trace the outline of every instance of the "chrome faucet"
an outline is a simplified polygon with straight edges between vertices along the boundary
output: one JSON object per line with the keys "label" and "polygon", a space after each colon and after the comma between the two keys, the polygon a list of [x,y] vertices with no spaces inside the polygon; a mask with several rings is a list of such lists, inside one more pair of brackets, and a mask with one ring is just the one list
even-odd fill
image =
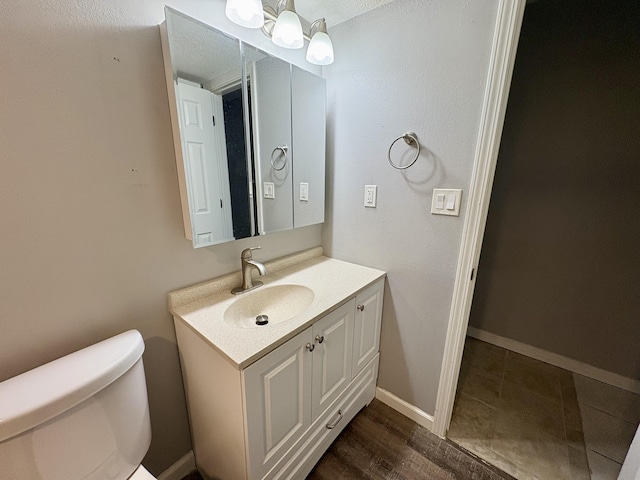
{"label": "chrome faucet", "polygon": [[234,288],[230,292],[236,295],[241,294],[261,286],[264,284],[259,281],[253,282],[252,277],[252,269],[256,268],[262,277],[267,274],[265,266],[261,263],[252,259],[252,250],[262,249],[259,245],[258,247],[251,247],[243,250],[241,254],[242,274],[242,285]]}

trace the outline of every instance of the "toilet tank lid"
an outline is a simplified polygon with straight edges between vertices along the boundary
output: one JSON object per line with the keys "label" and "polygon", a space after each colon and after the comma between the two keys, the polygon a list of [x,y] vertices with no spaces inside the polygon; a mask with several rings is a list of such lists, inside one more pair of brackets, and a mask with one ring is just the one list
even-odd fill
{"label": "toilet tank lid", "polygon": [[61,414],[95,394],[113,382],[133,366],[141,357],[144,350],[144,344],[141,334],[136,330],[130,330],[70,354],[0,383],[0,442],[7,440],[49,420],[54,417]]}

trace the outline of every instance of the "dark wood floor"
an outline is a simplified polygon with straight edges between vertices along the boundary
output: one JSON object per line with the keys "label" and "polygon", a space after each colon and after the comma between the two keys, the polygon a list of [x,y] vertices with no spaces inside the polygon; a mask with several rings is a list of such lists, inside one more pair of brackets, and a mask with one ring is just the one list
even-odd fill
{"label": "dark wood floor", "polygon": [[454,444],[439,438],[427,430],[375,399],[369,406],[361,411],[345,429],[322,458],[307,479],[313,480],[330,479],[374,479],[397,480],[427,479],[494,480],[511,479],[512,477],[481,462]]}
{"label": "dark wood floor", "polygon": [[[372,479],[389,480],[514,480],[511,476],[481,461],[449,441],[440,439],[422,427],[375,399],[371,404],[360,412],[338,437],[307,478],[309,480]],[[186,477],[182,480],[200,480],[200,476],[196,474]]]}

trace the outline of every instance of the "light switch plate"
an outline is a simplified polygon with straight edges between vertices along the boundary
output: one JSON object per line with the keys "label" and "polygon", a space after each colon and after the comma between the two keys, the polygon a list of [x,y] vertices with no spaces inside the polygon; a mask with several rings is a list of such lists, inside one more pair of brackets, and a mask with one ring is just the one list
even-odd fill
{"label": "light switch plate", "polygon": [[460,206],[461,202],[462,190],[458,189],[434,189],[433,193],[431,209],[431,213],[438,215],[459,216]]}
{"label": "light switch plate", "polygon": [[300,201],[309,201],[309,185],[310,184],[301,182],[300,185],[300,192],[299,197],[300,195]]}
{"label": "light switch plate", "polygon": [[274,183],[270,182],[263,182],[263,197],[265,198],[274,199],[275,197],[275,188]]}
{"label": "light switch plate", "polygon": [[377,185],[365,185],[364,204],[365,207],[374,208],[376,207],[377,193]]}

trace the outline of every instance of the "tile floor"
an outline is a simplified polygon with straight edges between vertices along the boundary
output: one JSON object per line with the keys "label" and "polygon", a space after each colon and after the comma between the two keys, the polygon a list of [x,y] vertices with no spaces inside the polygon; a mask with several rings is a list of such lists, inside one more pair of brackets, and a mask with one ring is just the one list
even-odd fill
{"label": "tile floor", "polygon": [[577,397],[581,413],[588,460],[591,471],[591,480],[615,480],[617,477],[640,420],[640,395],[635,394],[597,381],[580,375],[574,374]]}
{"label": "tile floor", "polygon": [[458,387],[458,392],[449,434],[450,439],[519,479],[572,480],[616,480],[632,439],[640,422],[640,396],[475,339],[467,337]]}
{"label": "tile floor", "polygon": [[471,338],[467,338],[458,386],[458,394],[449,433],[450,439],[517,478],[521,480],[589,480],[590,476],[579,407],[572,374],[565,370]]}

